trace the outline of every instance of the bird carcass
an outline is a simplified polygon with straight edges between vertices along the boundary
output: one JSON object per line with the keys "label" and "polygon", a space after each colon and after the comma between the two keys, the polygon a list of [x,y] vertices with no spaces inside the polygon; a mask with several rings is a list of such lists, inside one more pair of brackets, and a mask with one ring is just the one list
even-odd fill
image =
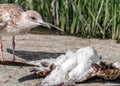
{"label": "bird carcass", "polygon": [[85,81],[92,77],[97,76],[103,78],[107,80],[112,80],[118,78],[120,74],[120,62],[112,63],[103,62],[101,57],[99,56],[94,48],[90,47],[80,48],[76,53],[74,53],[71,51],[70,50],[66,52],[66,54],[61,55],[55,59],[49,59],[37,61],[33,61],[32,64],[40,65],[38,66],[40,67],[35,67],[30,70],[41,76],[45,76],[45,77],[42,81],[38,86],[55,86],[70,85],[76,83]]}

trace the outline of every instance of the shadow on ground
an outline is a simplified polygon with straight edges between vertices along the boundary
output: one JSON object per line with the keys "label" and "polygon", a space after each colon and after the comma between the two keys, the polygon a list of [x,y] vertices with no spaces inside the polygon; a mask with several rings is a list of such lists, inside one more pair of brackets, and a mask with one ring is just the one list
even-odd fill
{"label": "shadow on ground", "polygon": [[120,84],[120,77],[114,80],[105,80],[101,78],[97,77],[92,77],[94,78],[88,79],[88,80],[84,82],[76,83],[77,84],[83,84],[96,83],[104,83],[102,84],[107,83]]}
{"label": "shadow on ground", "polygon": [[[55,58],[56,58],[62,54],[64,53],[59,53],[45,52],[37,52],[29,51],[25,51],[21,50],[23,51],[16,50],[15,53],[15,55],[19,57],[28,61],[38,60],[42,59]],[[7,52],[11,54],[13,54],[12,51],[12,49],[7,48]]]}
{"label": "shadow on ground", "polygon": [[36,65],[30,64],[26,62],[22,62],[14,61],[15,62],[6,60],[4,61],[0,61],[0,65],[4,65],[13,66],[18,66],[22,67],[20,66],[24,67],[22,66],[27,67],[38,67],[38,65]]}
{"label": "shadow on ground", "polygon": [[19,79],[17,80],[22,83],[22,82],[30,80],[39,79],[44,77],[42,77],[37,75],[33,73],[34,74],[32,74],[25,76],[24,76]]}

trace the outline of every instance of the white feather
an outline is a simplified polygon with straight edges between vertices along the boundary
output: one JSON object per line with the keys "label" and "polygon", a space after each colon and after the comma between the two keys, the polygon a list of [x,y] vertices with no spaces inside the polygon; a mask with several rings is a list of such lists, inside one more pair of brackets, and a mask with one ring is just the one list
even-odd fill
{"label": "white feather", "polygon": [[[91,47],[87,47],[79,49],[76,53],[74,53],[71,51],[67,51],[65,55],[62,55],[57,58],[54,63],[55,63],[56,67],[42,82],[41,84],[42,86],[46,86],[46,83],[49,86],[53,85],[66,84],[64,83],[75,82],[81,82],[87,79],[87,74],[88,74],[92,73],[93,69],[92,70],[91,65],[93,62],[99,64],[100,62],[100,58],[95,50]],[[93,74],[92,76],[94,76]]]}

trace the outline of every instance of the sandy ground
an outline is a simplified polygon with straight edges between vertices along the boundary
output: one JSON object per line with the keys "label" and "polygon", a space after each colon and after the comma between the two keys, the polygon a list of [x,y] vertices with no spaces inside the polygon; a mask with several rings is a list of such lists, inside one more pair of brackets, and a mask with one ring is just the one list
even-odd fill
{"label": "sandy ground", "polygon": [[[85,39],[78,37],[69,36],[51,35],[39,35],[27,34],[29,35],[20,36],[16,36],[16,49],[15,53],[17,58],[17,61],[29,61],[41,59],[46,58],[55,58],[61,54],[61,53],[65,53],[66,49],[70,49],[75,52],[78,49],[83,47],[90,46],[94,47],[98,52],[98,54],[102,56],[104,60],[110,61],[111,62],[120,61],[120,44],[116,44],[113,40],[108,40],[90,39]],[[35,86],[35,84],[40,82],[43,79],[40,77],[36,76],[33,74],[29,72],[30,67],[18,66],[2,65],[1,63],[0,68],[0,86]],[[107,81],[95,78],[90,80],[89,80],[86,82],[78,84],[75,85],[78,86],[105,86],[116,85],[120,86],[120,78],[114,81]],[[11,41],[12,37],[3,37],[4,52],[4,56],[6,60],[12,60],[12,48],[11,44],[12,40]]]}

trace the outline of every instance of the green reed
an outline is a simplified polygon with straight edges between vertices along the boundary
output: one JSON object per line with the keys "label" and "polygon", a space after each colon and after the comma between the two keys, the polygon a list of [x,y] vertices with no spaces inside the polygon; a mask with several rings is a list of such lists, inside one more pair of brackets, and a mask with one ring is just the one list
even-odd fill
{"label": "green reed", "polygon": [[74,34],[83,37],[87,37],[106,38],[111,38],[111,39],[120,41],[120,0],[0,0],[0,3],[16,3],[22,6],[25,10],[30,9],[36,10],[36,11],[40,12],[44,19],[46,21],[55,25],[59,27],[66,32],[70,34]]}

